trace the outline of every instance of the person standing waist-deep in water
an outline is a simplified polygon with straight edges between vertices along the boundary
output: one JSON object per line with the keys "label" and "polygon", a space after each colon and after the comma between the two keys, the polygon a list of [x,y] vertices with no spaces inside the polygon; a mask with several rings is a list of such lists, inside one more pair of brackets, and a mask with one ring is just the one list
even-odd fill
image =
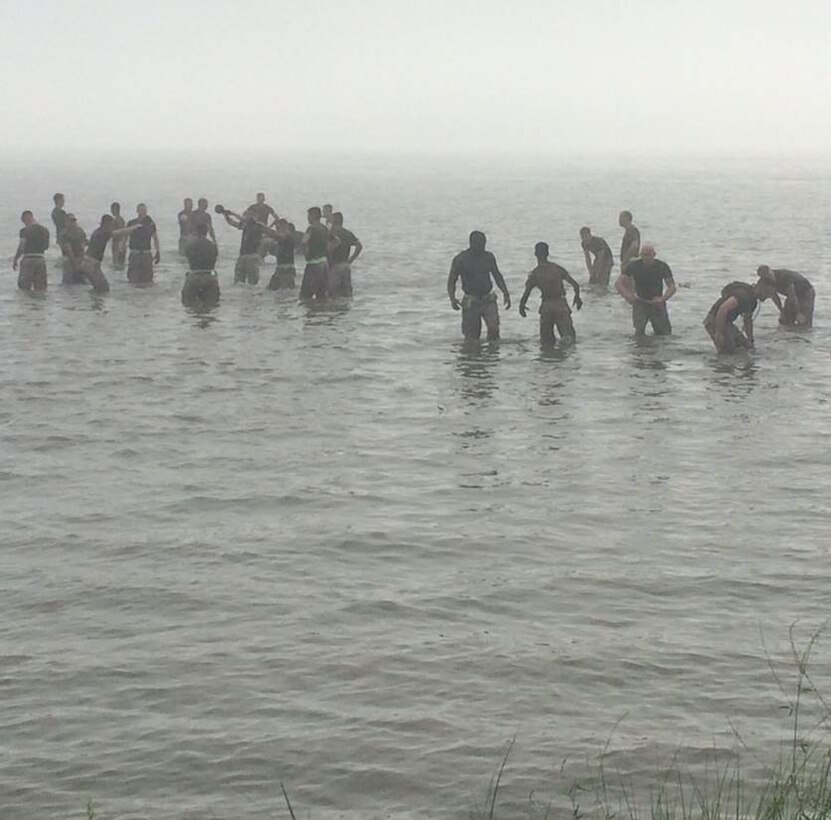
{"label": "person standing waist-deep in water", "polygon": [[595,285],[608,286],[611,272],[614,264],[612,250],[604,238],[593,236],[590,227],[582,227],[580,231],[581,244],[584,254],[585,261],[589,276],[589,285]]}
{"label": "person standing waist-deep in water", "polygon": [[60,249],[61,245],[62,233],[64,229],[66,221],[66,211],[64,210],[65,202],[65,197],[63,193],[55,193],[53,196],[54,207],[51,213],[51,218],[55,227],[55,243]]}
{"label": "person standing waist-deep in water", "polygon": [[534,249],[537,265],[529,275],[519,305],[519,313],[524,319],[528,299],[534,288],[539,288],[542,298],[539,310],[540,322],[540,342],[545,345],[552,345],[556,344],[555,325],[563,341],[576,341],[576,335],[572,320],[571,310],[566,299],[564,281],[570,284],[574,292],[573,304],[578,311],[582,306],[579,284],[571,276],[565,268],[548,260],[549,246],[544,242],[538,242]]}
{"label": "person standing waist-deep in water", "polygon": [[122,239],[142,229],[142,224],[137,224],[130,227],[115,228],[117,222],[111,214],[103,214],[99,226],[91,235],[80,268],[81,276],[92,285],[94,291],[101,293],[108,292],[110,288],[109,283],[102,271],[102,262],[106,251],[107,243],[111,240]]}
{"label": "person standing waist-deep in water", "polygon": [[183,208],[177,215],[177,220],[179,228],[179,232],[178,249],[181,256],[185,256],[186,252],[187,246],[194,236],[193,226],[191,222],[191,218],[193,214],[193,198],[185,198],[183,202]]}
{"label": "person standing waist-deep in water", "polygon": [[296,284],[295,251],[295,226],[282,217],[276,221],[274,229],[276,237],[273,251],[276,258],[276,266],[268,285],[269,290],[293,289]]}
{"label": "person standing waist-deep in water", "polygon": [[640,253],[640,233],[633,223],[633,217],[630,211],[626,210],[620,212],[619,217],[619,225],[625,230],[622,238],[620,252],[620,258],[621,272],[625,268],[628,263],[638,257]]}
{"label": "person standing waist-deep in water", "polygon": [[[753,286],[742,282],[733,282],[723,288],[720,297],[711,307],[704,321],[705,328],[719,353],[732,353],[738,350],[754,347],[753,316],[759,302],[765,300],[770,295],[762,281]],[[733,324],[740,315],[743,319],[744,334]]]}
{"label": "person standing waist-deep in water", "polygon": [[239,255],[235,267],[234,282],[256,285],[260,279],[260,269],[261,261],[260,248],[264,237],[275,234],[253,216],[240,216],[218,204],[215,209],[218,213],[222,214],[229,225],[242,232]]}
{"label": "person standing waist-deep in water", "polygon": [[[810,281],[804,276],[794,271],[786,269],[772,269],[766,265],[761,265],[757,270],[758,278],[769,285],[766,291],[775,303],[779,311],[779,324],[783,326],[812,328],[815,298],[815,291]],[[783,306],[779,294],[784,295],[786,299]]]}
{"label": "person standing waist-deep in water", "polygon": [[[511,302],[507,287],[493,254],[486,250],[486,235],[480,231],[473,231],[469,237],[469,248],[456,255],[452,262],[447,284],[447,290],[452,309],[462,311],[462,332],[466,339],[479,339],[481,335],[481,324],[485,322],[488,340],[499,339],[499,314],[496,296],[493,292],[494,281],[503,294],[505,310],[510,309]],[[456,298],[456,283],[460,279],[464,295],[460,303]]]}
{"label": "person standing waist-deep in water", "polygon": [[[136,284],[152,283],[154,276],[154,264],[160,263],[160,250],[157,230],[154,222],[147,212],[147,206],[141,202],[137,207],[137,217],[126,224],[128,228],[137,227],[137,230],[130,233],[129,242],[129,254],[127,268],[127,277],[129,282]],[[151,248],[151,243],[155,252]]]}
{"label": "person standing waist-deep in water", "polygon": [[121,213],[121,207],[119,202],[113,202],[110,207],[110,211],[113,221],[112,225],[113,231],[111,246],[112,260],[113,270],[121,270],[125,267],[127,251],[127,235],[125,231],[126,223]]}
{"label": "person standing waist-deep in water", "polygon": [[654,246],[647,244],[641,249],[641,257],[629,263],[622,271],[615,284],[616,291],[632,306],[632,318],[636,337],[644,336],[647,323],[651,324],[654,335],[670,335],[672,330],[666,303],[675,293],[677,288],[670,267],[664,262],[656,258]]}
{"label": "person standing waist-deep in water", "polygon": [[219,302],[220,294],[219,282],[215,270],[218,251],[217,245],[208,238],[208,225],[204,222],[199,222],[195,229],[195,238],[189,243],[186,252],[189,268],[181,294],[181,300],[184,305],[198,305],[207,307],[215,305]]}
{"label": "person standing waist-deep in water", "polygon": [[332,216],[330,235],[336,239],[337,243],[330,252],[328,278],[328,292],[331,297],[353,296],[351,266],[360,255],[363,249],[363,245],[355,234],[343,226],[343,213],[335,212]]}
{"label": "person standing waist-deep in water", "polygon": [[301,299],[321,301],[326,298],[328,286],[328,256],[336,248],[339,243],[337,239],[331,236],[329,230],[321,223],[322,213],[319,207],[315,206],[308,209],[307,213],[308,227],[303,235],[302,244],[306,262],[299,295]]}
{"label": "person standing waist-deep in water", "polygon": [[13,270],[17,271],[19,263],[18,287],[22,290],[44,291],[47,287],[47,276],[45,259],[44,255],[49,246],[50,238],[48,229],[38,223],[31,210],[24,210],[20,216],[24,226],[19,233],[19,244],[13,260]]}
{"label": "person standing waist-deep in water", "polygon": [[87,237],[85,232],[78,224],[74,214],[68,213],[65,220],[64,227],[61,233],[61,247],[63,254],[63,267],[62,284],[80,284],[85,280],[81,270],[81,266],[87,242]]}

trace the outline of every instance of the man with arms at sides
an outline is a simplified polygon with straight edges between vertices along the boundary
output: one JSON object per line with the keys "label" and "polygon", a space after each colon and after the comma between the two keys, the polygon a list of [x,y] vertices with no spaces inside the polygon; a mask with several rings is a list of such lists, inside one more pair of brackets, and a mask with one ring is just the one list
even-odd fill
{"label": "man with arms at sides", "polygon": [[[488,340],[499,340],[499,314],[496,296],[493,292],[493,281],[503,294],[505,310],[509,309],[511,302],[507,287],[493,254],[486,250],[486,235],[480,231],[473,231],[469,237],[469,248],[457,255],[452,262],[447,284],[447,290],[452,309],[462,311],[462,331],[465,339],[479,339],[481,335],[481,326],[483,319],[486,325]],[[456,297],[456,283],[460,278],[464,295],[460,304]]]}
{"label": "man with arms at sides", "polygon": [[[129,282],[136,284],[152,283],[154,275],[154,263],[158,264],[160,260],[160,249],[158,235],[155,223],[147,212],[147,206],[141,202],[137,207],[137,217],[126,224],[129,229],[134,227],[138,229],[130,232],[129,241],[129,253],[127,269],[127,277]],[[151,242],[155,252],[151,249]]]}
{"label": "man with arms at sides", "polygon": [[[718,352],[723,353],[733,353],[740,349],[754,348],[753,317],[759,302],[765,300],[770,295],[763,280],[753,285],[741,282],[733,282],[724,287],[720,298],[713,304],[704,321],[704,325]],[[737,328],[734,323],[741,314],[743,321],[744,333]]]}
{"label": "man with arms at sides", "polygon": [[619,218],[619,225],[624,229],[624,233],[621,244],[620,256],[621,272],[629,262],[637,258],[640,252],[640,231],[634,226],[632,214],[628,210],[620,211]]}
{"label": "man with arms at sides", "polygon": [[20,267],[17,283],[20,290],[44,291],[47,287],[47,275],[44,254],[49,246],[50,237],[48,229],[38,223],[31,210],[24,210],[20,216],[24,226],[19,233],[20,241],[13,262],[13,270],[17,271],[19,261]]}
{"label": "man with arms at sides", "polygon": [[127,247],[127,235],[123,230],[126,226],[126,222],[122,216],[120,203],[114,201],[109,208],[113,219],[113,232],[111,248],[113,269],[120,270],[124,268],[126,263]]}
{"label": "man with arms at sides", "polygon": [[63,254],[63,269],[62,284],[79,284],[83,282],[84,278],[81,272],[81,265],[87,243],[87,236],[81,227],[77,224],[77,220],[74,214],[68,213],[65,218],[64,227],[61,233],[61,247]]}
{"label": "man with arms at sides", "polygon": [[[772,269],[766,265],[761,265],[757,270],[757,274],[761,282],[766,283],[765,293],[773,300],[780,312],[779,324],[783,326],[812,328],[815,298],[815,291],[809,280],[804,276],[794,271],[786,269]],[[787,296],[783,307],[779,294]]]}
{"label": "man with arms at sides", "polygon": [[124,227],[117,229],[115,218],[109,214],[104,214],[101,218],[99,227],[92,233],[80,266],[80,272],[83,278],[91,284],[95,292],[102,293],[108,292],[110,287],[101,267],[108,242],[117,238],[121,239],[142,229],[142,224],[136,224],[129,228]]}
{"label": "man with arms at sides", "polygon": [[338,243],[330,253],[328,279],[328,292],[331,297],[337,297],[352,296],[353,291],[352,287],[351,266],[360,255],[363,249],[362,244],[355,234],[343,226],[343,215],[340,211],[332,214],[331,236],[338,240]]}
{"label": "man with arms at sides", "polygon": [[574,292],[573,304],[578,311],[582,306],[578,284],[570,275],[566,269],[548,260],[549,246],[544,242],[538,242],[534,251],[537,261],[537,267],[529,274],[519,306],[519,313],[523,318],[527,315],[526,308],[528,299],[534,288],[539,288],[542,298],[539,310],[540,320],[540,340],[543,345],[552,345],[556,344],[555,325],[563,341],[576,341],[576,335],[571,316],[571,310],[565,297],[564,281],[569,282]]}
{"label": "man with arms at sides", "polygon": [[294,225],[281,217],[275,222],[274,229],[276,237],[273,243],[273,252],[276,257],[276,266],[267,288],[271,290],[293,289],[296,283],[295,252],[296,241],[295,237],[296,231]]}
{"label": "man with arms at sides", "polygon": [[195,231],[195,237],[186,250],[190,270],[187,274],[181,294],[181,300],[184,305],[196,305],[208,307],[219,303],[220,291],[218,280],[215,269],[218,252],[217,245],[208,238],[208,225],[203,221],[196,224]]}
{"label": "man with arms at sides", "polygon": [[320,207],[314,206],[307,210],[308,227],[301,242],[306,262],[299,295],[301,300],[310,300],[321,301],[326,298],[328,285],[328,257],[338,245],[337,238],[331,236],[329,230],[321,223],[322,213]]}
{"label": "man with arms at sides", "polygon": [[651,323],[654,335],[670,335],[672,331],[666,303],[675,293],[677,289],[670,267],[664,262],[656,258],[654,246],[647,244],[641,249],[641,258],[631,261],[622,271],[615,284],[616,291],[632,306],[632,320],[637,338],[644,336],[647,323]]}
{"label": "man with arms at sides", "polygon": [[193,213],[193,202],[192,198],[185,198],[183,202],[183,208],[177,215],[177,219],[180,233],[179,236],[178,247],[180,255],[184,256],[187,246],[193,237],[193,228],[191,224],[191,217]]}
{"label": "man with arms at sides", "polygon": [[[612,252],[608,244],[604,239],[592,235],[591,229],[583,226],[580,230],[581,243],[588,272],[590,285],[596,284],[608,287],[610,276],[614,264]],[[594,253],[594,260],[590,257]]]}
{"label": "man with arms at sides", "polygon": [[331,229],[333,224],[333,207],[331,203],[327,203],[322,206],[322,217],[324,225],[329,229]]}

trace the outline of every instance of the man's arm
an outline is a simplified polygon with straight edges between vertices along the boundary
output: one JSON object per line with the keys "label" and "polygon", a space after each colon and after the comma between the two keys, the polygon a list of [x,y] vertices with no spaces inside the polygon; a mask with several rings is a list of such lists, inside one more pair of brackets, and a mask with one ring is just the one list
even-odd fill
{"label": "man's arm", "polygon": [[630,304],[634,304],[636,300],[632,277],[628,275],[625,271],[622,271],[615,282],[615,289],[625,301]]}
{"label": "man's arm", "polygon": [[218,245],[212,221],[208,223],[208,233],[213,243],[216,245]]}
{"label": "man's arm", "polygon": [[528,278],[524,291],[520,300],[518,311],[521,317],[525,318],[527,314],[527,302],[529,297],[535,286],[535,281],[532,274]]}
{"label": "man's arm", "polygon": [[591,275],[592,269],[592,264],[589,249],[584,246],[583,248],[585,261],[587,270]]}
{"label": "man's arm", "polygon": [[503,294],[504,300],[504,306],[506,310],[510,308],[511,304],[510,296],[503,276],[499,270],[494,254],[491,254],[492,264],[491,273],[497,286]]}
{"label": "man's arm", "polygon": [[236,229],[241,230],[242,228],[242,219],[237,215],[227,211],[222,214],[228,224]]}
{"label": "man's arm", "polygon": [[455,258],[452,263],[447,283],[447,292],[450,300],[451,306],[454,310],[460,310],[460,304],[456,298],[456,284],[460,275],[459,266]]}
{"label": "man's arm", "polygon": [[357,237],[355,237],[354,249],[351,256],[348,260],[348,264],[351,265],[360,255],[363,249],[363,245]]}
{"label": "man's arm", "polygon": [[667,285],[666,289],[662,295],[653,299],[656,304],[665,304],[677,291],[677,287],[671,272],[667,275],[665,275],[664,280]]}
{"label": "man's arm", "polygon": [[752,313],[744,313],[743,318],[744,331],[749,343],[750,347],[754,348],[753,323],[753,318]]}
{"label": "man's arm", "polygon": [[18,262],[21,256],[23,255],[25,246],[25,239],[21,238],[16,252],[14,257],[13,264],[13,270],[17,270]]}
{"label": "man's arm", "polygon": [[735,297],[728,297],[722,304],[716,314],[714,325],[714,341],[717,349],[720,353],[725,343],[729,312],[739,306]]}
{"label": "man's arm", "polygon": [[160,245],[157,230],[154,230],[152,237],[155,250],[154,262],[157,264],[160,262]]}
{"label": "man's arm", "polygon": [[582,306],[582,300],[580,296],[580,287],[578,282],[566,271],[563,277],[573,288],[574,292],[573,304],[577,310],[580,310]]}

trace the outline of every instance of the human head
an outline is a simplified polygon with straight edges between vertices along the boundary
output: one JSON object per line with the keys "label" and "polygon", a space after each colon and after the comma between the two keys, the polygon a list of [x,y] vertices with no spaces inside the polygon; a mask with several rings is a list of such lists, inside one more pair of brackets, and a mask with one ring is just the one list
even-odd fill
{"label": "human head", "polygon": [[67,223],[71,223],[73,224],[77,223],[77,219],[74,213],[68,213],[65,218]]}
{"label": "human head", "polygon": [[762,302],[770,298],[772,298],[775,292],[775,287],[768,280],[760,278],[753,286],[753,290],[758,300]]}
{"label": "human head", "polygon": [[627,210],[622,210],[619,215],[619,225],[622,227],[626,227],[630,225],[633,221],[633,217],[631,212]]}
{"label": "human head", "polygon": [[[114,223],[113,215],[105,214],[101,216],[100,225],[103,229],[108,230],[112,230]],[[119,203],[113,203],[116,205]]]}
{"label": "human head", "polygon": [[114,217],[120,215],[120,207],[121,209],[120,203],[116,202],[112,202],[110,208],[111,213]]}
{"label": "human head", "polygon": [[53,196],[53,201],[56,207],[61,208],[65,203],[65,198],[64,194],[60,193],[55,193]]}
{"label": "human head", "polygon": [[581,227],[579,233],[582,241],[584,242],[588,241],[591,237],[591,228],[583,226],[585,227]]}
{"label": "human head", "polygon": [[199,198],[197,205],[198,205],[198,210],[203,211],[208,210],[208,200],[205,198]]}
{"label": "human head", "polygon": [[144,219],[147,215],[147,206],[143,203],[138,203],[136,210],[137,214],[140,219]]}
{"label": "human head", "polygon": [[322,208],[322,215],[328,218],[333,216],[333,207],[330,203],[325,203]]}
{"label": "human head", "polygon": [[314,206],[308,209],[307,214],[308,220],[310,224],[316,224],[320,222],[322,214],[320,207]]}
{"label": "human head", "polygon": [[757,275],[760,279],[768,282],[775,285],[775,276],[768,265],[760,265],[757,269]]}
{"label": "human head", "polygon": [[534,252],[535,256],[539,261],[543,261],[547,259],[549,255],[549,247],[547,243],[543,242],[539,242],[535,244]]}
{"label": "human head", "polygon": [[336,212],[331,214],[331,219],[333,227],[343,227],[343,214],[340,212]]}
{"label": "human head", "polygon": [[208,233],[208,227],[207,223],[199,222],[196,226],[195,233],[201,238],[207,237]]}
{"label": "human head", "polygon": [[258,204],[263,204],[265,201],[265,194],[261,192],[260,192],[256,194],[256,200]]}
{"label": "human head", "polygon": [[475,230],[469,234],[469,248],[476,253],[483,253],[486,246],[486,236],[482,231]]}
{"label": "human head", "polygon": [[34,224],[35,221],[33,213],[31,210],[24,210],[21,215],[21,220],[25,225],[29,225]]}
{"label": "human head", "polygon": [[649,266],[655,262],[656,254],[654,246],[650,244],[644,244],[641,249],[641,257],[646,265]]}
{"label": "human head", "polygon": [[184,204],[184,208],[187,212],[193,209],[193,202],[192,198],[185,198],[183,204]]}

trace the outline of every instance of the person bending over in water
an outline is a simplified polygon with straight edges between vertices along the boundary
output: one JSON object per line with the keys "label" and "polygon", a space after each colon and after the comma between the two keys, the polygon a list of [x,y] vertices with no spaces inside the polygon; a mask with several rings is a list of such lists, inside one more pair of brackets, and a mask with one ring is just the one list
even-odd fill
{"label": "person bending over in water", "polygon": [[181,295],[181,300],[184,305],[214,306],[219,302],[220,290],[215,268],[218,255],[218,249],[215,243],[208,239],[208,225],[205,221],[197,223],[195,230],[195,238],[191,241],[186,250],[186,254],[190,269],[186,276]]}
{"label": "person bending over in water", "polygon": [[269,290],[293,289],[296,283],[295,252],[295,226],[282,218],[277,220],[274,230],[276,237],[273,252],[276,257],[276,267],[268,285]]}
{"label": "person bending over in water", "polygon": [[[740,282],[733,282],[724,287],[720,297],[711,307],[704,321],[705,328],[719,353],[733,353],[738,349],[754,348],[753,323],[753,316],[759,302],[765,300],[769,294],[763,281],[753,285]],[[734,323],[741,314],[743,321],[744,333],[737,328]]]}
{"label": "person bending over in water", "polygon": [[[766,265],[761,265],[757,270],[757,274],[761,282],[766,284],[765,293],[773,300],[780,312],[779,325],[795,327],[812,327],[815,297],[815,292],[813,286],[807,278],[797,272],[786,269],[777,269],[773,270]],[[783,307],[779,294],[787,296]]]}
{"label": "person bending over in water", "polygon": [[13,262],[13,270],[18,271],[18,262],[20,262],[20,268],[17,282],[19,289],[40,291],[47,289],[47,274],[44,254],[49,246],[50,237],[48,229],[38,223],[31,210],[24,210],[21,215],[21,220],[25,226],[19,232],[20,241]]}
{"label": "person bending over in water", "polygon": [[630,211],[625,210],[620,212],[619,217],[619,224],[624,230],[620,251],[620,257],[621,271],[623,271],[628,263],[637,258],[640,253],[640,233],[633,223],[633,217]]}
{"label": "person bending over in water", "polygon": [[61,247],[63,254],[63,269],[62,284],[79,284],[83,282],[84,278],[80,270],[85,248],[87,244],[87,237],[83,229],[77,224],[77,220],[74,214],[70,213],[65,216],[64,228],[61,233]]}
{"label": "person bending over in water", "polygon": [[319,207],[315,206],[307,210],[307,217],[309,226],[303,236],[302,245],[306,260],[306,264],[299,294],[301,299],[312,299],[320,301],[326,298],[328,286],[328,256],[337,246],[339,242],[321,222],[322,213]]}
{"label": "person bending over in water", "polygon": [[95,291],[101,293],[108,292],[110,287],[101,267],[107,245],[110,240],[120,240],[142,229],[143,223],[136,223],[131,227],[116,228],[117,222],[111,214],[104,214],[101,218],[99,227],[92,233],[80,266],[81,277],[90,283]]}
{"label": "person bending over in water", "polygon": [[[129,241],[129,254],[127,266],[127,278],[129,282],[137,284],[152,283],[154,276],[154,264],[160,263],[160,249],[158,235],[155,223],[148,214],[146,205],[141,203],[137,205],[137,217],[127,223],[127,228],[138,228],[130,232]],[[155,254],[151,248],[152,243]]]}
{"label": "person bending over in water", "polygon": [[[590,227],[582,227],[580,231],[581,243],[589,276],[589,284],[596,284],[608,287],[611,271],[614,264],[611,248],[605,240],[599,237],[593,236]],[[593,253],[594,259],[590,258]]]}
{"label": "person bending over in water", "polygon": [[[648,244],[643,246],[641,257],[629,263],[622,271],[615,284],[616,291],[632,306],[632,320],[637,338],[644,336],[647,323],[650,323],[655,335],[670,335],[672,331],[666,303],[677,291],[671,268],[664,262],[656,258],[654,246]],[[667,289],[662,288],[665,282]]]}
{"label": "person bending over in water", "polygon": [[578,284],[571,276],[566,269],[548,260],[549,246],[544,242],[538,242],[534,250],[538,265],[529,275],[519,305],[519,313],[523,318],[527,315],[526,308],[528,299],[534,288],[539,288],[543,299],[539,309],[540,323],[540,341],[545,345],[552,345],[556,344],[555,325],[563,341],[576,341],[576,335],[571,316],[571,310],[565,297],[564,280],[572,286],[574,293],[573,304],[578,311],[582,306]]}
{"label": "person bending over in water", "polygon": [[355,234],[343,226],[343,213],[335,212],[332,216],[331,236],[337,239],[338,243],[330,253],[328,279],[328,292],[331,297],[353,296],[351,272],[351,266],[363,251],[363,245]]}
{"label": "person bending over in water", "polygon": [[126,234],[122,233],[123,229],[127,227],[124,219],[121,215],[121,207],[119,202],[113,202],[110,207],[110,211],[113,218],[113,234],[111,246],[112,260],[113,269],[120,270],[124,268],[126,263],[127,247],[127,241]]}
{"label": "person bending over in water", "polygon": [[[508,290],[493,254],[486,250],[486,235],[480,231],[473,231],[469,237],[469,248],[457,255],[452,262],[447,284],[447,290],[452,309],[462,311],[462,332],[466,339],[479,339],[481,335],[481,326],[483,319],[486,325],[488,341],[499,339],[499,314],[496,296],[493,292],[493,281],[503,294],[505,310],[510,309],[511,302]],[[460,304],[456,297],[456,283],[460,278],[464,295]]]}

